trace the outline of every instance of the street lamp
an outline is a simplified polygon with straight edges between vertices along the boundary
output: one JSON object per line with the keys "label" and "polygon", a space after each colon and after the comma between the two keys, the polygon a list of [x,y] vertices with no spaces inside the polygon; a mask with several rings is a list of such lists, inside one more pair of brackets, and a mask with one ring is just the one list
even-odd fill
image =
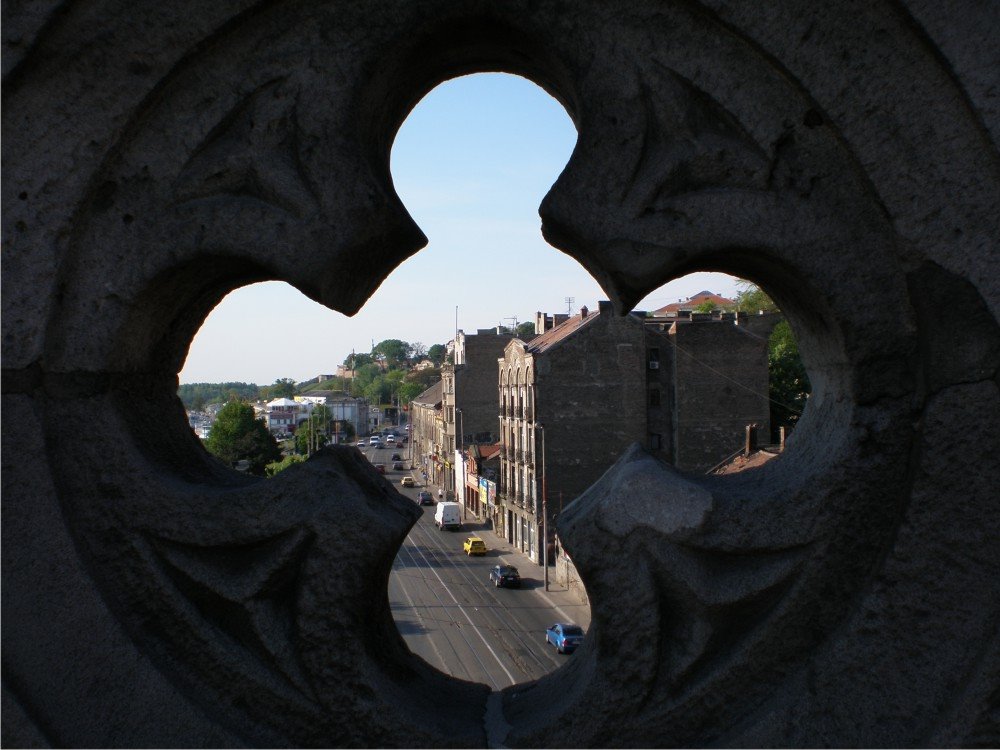
{"label": "street lamp", "polygon": [[535,428],[542,432],[542,454],[541,458],[542,474],[542,532],[543,536],[542,545],[543,569],[544,590],[549,591],[549,579],[547,545],[548,538],[547,531],[547,478],[545,468],[545,436],[544,425],[535,423]]}

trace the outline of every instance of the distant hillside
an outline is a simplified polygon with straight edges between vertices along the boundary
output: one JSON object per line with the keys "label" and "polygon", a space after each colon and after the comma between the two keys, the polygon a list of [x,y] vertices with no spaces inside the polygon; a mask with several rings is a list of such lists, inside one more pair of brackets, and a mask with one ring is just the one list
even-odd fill
{"label": "distant hillside", "polygon": [[178,389],[178,395],[187,410],[200,410],[206,405],[213,403],[223,403],[234,397],[240,400],[255,401],[260,397],[260,389],[256,384],[239,382],[229,382],[225,383],[203,383],[181,384]]}

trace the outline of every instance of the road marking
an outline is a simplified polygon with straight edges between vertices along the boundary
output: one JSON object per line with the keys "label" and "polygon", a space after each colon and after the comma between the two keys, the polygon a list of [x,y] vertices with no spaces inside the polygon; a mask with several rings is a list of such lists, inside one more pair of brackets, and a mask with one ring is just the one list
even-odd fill
{"label": "road marking", "polygon": [[[428,564],[428,569],[438,580],[441,585],[451,598],[481,640],[484,645],[496,661],[500,668],[507,676],[512,686],[518,683],[504,665],[500,658],[478,628],[474,623],[463,605],[462,605],[448,586],[438,574],[436,570]],[[417,549],[418,553],[427,560],[422,551]]]}

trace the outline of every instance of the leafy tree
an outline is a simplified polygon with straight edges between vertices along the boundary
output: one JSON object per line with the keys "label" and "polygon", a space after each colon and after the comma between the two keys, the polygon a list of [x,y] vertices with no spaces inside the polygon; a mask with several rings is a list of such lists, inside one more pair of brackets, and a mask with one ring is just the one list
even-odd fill
{"label": "leafy tree", "polygon": [[278,378],[269,389],[271,399],[282,398],[292,399],[296,394],[296,390],[295,381],[290,378]]}
{"label": "leafy tree", "polygon": [[421,359],[427,355],[427,347],[421,342],[413,342],[410,346],[411,356],[414,361]]}
{"label": "leafy tree", "polygon": [[772,427],[776,434],[779,426],[793,426],[798,420],[806,405],[811,389],[811,385],[805,368],[800,357],[798,347],[788,322],[783,320],[776,325],[769,339],[769,378],[770,416]]}
{"label": "leafy tree", "polygon": [[535,326],[534,322],[523,322],[516,327],[515,335],[519,337],[526,337],[533,336],[535,332]]}
{"label": "leafy tree", "polygon": [[351,394],[355,396],[365,396],[366,391],[371,383],[377,378],[381,377],[381,371],[377,364],[370,363],[360,367],[356,372],[351,384]]}
{"label": "leafy tree", "polygon": [[327,406],[320,404],[314,407],[307,420],[301,423],[296,431],[295,442],[297,452],[308,455],[322,447],[329,441],[328,432],[332,430],[332,413]]}
{"label": "leafy tree", "polygon": [[447,352],[447,347],[442,344],[434,344],[428,349],[427,354],[428,358],[437,365],[440,366],[444,360]]}
{"label": "leafy tree", "polygon": [[401,384],[398,393],[401,404],[407,404],[426,390],[428,386],[416,381],[406,381]]}
{"label": "leafy tree", "polygon": [[418,393],[422,392],[441,379],[441,372],[439,368],[427,368],[425,369],[412,371],[406,374],[405,381],[408,383],[415,383],[419,385],[420,389]]}
{"label": "leafy tree", "polygon": [[760,311],[769,312],[775,312],[779,311],[777,306],[765,291],[752,282],[741,279],[737,284],[738,291],[735,302],[736,310],[755,314]]}
{"label": "leafy tree", "polygon": [[398,367],[399,365],[408,361],[410,354],[411,347],[408,343],[397,339],[388,339],[379,343],[373,348],[372,352],[375,357],[383,359],[389,367]]}
{"label": "leafy tree", "polygon": [[706,300],[694,308],[694,312],[701,313],[712,313],[716,308],[715,303],[709,300]]}
{"label": "leafy tree", "polygon": [[192,410],[196,399],[200,399],[202,408],[207,404],[224,402],[228,401],[230,395],[235,394],[238,400],[254,401],[259,398],[259,389],[257,385],[238,382],[228,382],[224,383],[192,383],[178,385],[178,395],[186,409]]}
{"label": "leafy tree", "polygon": [[265,468],[265,476],[272,477],[295,464],[303,462],[306,459],[300,455],[292,454],[285,457],[280,461],[267,464]]}
{"label": "leafy tree", "polygon": [[364,353],[352,353],[345,359],[343,364],[350,369],[356,369],[374,362],[373,358],[370,354]]}
{"label": "leafy tree", "polygon": [[249,460],[251,473],[263,476],[265,467],[268,463],[280,460],[281,452],[274,438],[268,431],[263,419],[256,418],[253,407],[246,403],[231,399],[219,412],[204,445],[214,455],[231,466],[242,460]]}

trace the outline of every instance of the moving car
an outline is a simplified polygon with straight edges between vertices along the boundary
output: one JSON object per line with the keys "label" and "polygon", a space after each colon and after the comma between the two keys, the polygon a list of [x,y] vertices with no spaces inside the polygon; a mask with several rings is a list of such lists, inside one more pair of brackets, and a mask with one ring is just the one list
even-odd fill
{"label": "moving car", "polygon": [[415,483],[412,476],[407,475],[407,476],[402,477],[401,482],[402,487],[414,487]]}
{"label": "moving car", "polygon": [[371,436],[369,440],[369,444],[374,446],[380,444],[381,441],[378,435],[375,436]]}
{"label": "moving car", "polygon": [[395,470],[404,470],[404,465],[402,461],[394,461],[392,465],[392,469]]}
{"label": "moving car", "polygon": [[418,497],[418,504],[422,506],[429,506],[434,505],[434,501],[431,492],[425,490],[419,492]]}
{"label": "moving car", "polygon": [[514,566],[510,565],[498,565],[491,568],[489,576],[490,582],[495,584],[498,588],[503,587],[520,588],[521,582],[518,569]]}
{"label": "moving car", "polygon": [[386,473],[385,464],[381,463],[375,463],[374,466],[375,470],[379,473],[384,475]]}
{"label": "moving car", "polygon": [[459,504],[455,502],[439,502],[435,512],[435,522],[439,529],[457,530],[462,528]]}
{"label": "moving car", "polygon": [[487,548],[484,541],[480,538],[475,536],[471,536],[465,539],[463,547],[464,551],[470,556],[475,555],[485,555],[487,551]]}
{"label": "moving car", "polygon": [[403,461],[402,456],[398,453],[393,453],[391,457],[391,460],[396,461]]}
{"label": "moving car", "polygon": [[546,642],[555,646],[558,653],[565,654],[572,653],[583,640],[584,633],[581,627],[574,624],[566,623],[556,623],[546,629]]}

